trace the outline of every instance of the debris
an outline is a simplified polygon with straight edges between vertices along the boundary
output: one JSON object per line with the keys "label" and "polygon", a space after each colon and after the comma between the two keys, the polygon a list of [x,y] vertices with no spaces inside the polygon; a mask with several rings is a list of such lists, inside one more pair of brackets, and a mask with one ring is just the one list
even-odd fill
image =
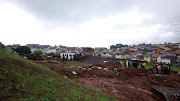
{"label": "debris", "polygon": [[106,71],[110,70],[108,68],[104,68],[105,72]]}
{"label": "debris", "polygon": [[78,74],[74,71],[71,72],[76,75]]}
{"label": "debris", "polygon": [[160,74],[149,74],[148,73],[149,77],[154,76],[163,76]]}
{"label": "debris", "polygon": [[102,67],[98,67],[99,70],[103,68]]}
{"label": "debris", "polygon": [[174,88],[166,87],[152,86],[152,88],[160,93],[162,93],[165,97],[167,101],[179,101],[180,99],[180,88]]}
{"label": "debris", "polygon": [[76,66],[72,66],[69,68],[74,68]]}

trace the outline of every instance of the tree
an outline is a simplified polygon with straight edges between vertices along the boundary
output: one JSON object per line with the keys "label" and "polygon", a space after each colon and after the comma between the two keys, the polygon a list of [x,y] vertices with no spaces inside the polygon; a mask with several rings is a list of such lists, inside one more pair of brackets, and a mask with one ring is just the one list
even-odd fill
{"label": "tree", "polygon": [[5,48],[5,47],[4,43],[3,45],[1,41],[0,44],[0,48]]}
{"label": "tree", "polygon": [[115,49],[123,47],[127,47],[129,45],[117,44],[116,45],[112,45],[111,44],[110,49]]}
{"label": "tree", "polygon": [[16,51],[17,53],[24,54],[30,54],[31,53],[31,49],[29,47],[25,46],[21,46],[13,50]]}

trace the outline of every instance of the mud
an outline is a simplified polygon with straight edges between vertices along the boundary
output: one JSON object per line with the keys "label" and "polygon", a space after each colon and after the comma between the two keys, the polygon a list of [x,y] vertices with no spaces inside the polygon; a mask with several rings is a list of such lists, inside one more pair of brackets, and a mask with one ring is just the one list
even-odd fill
{"label": "mud", "polygon": [[[152,69],[147,70],[143,69],[139,69],[133,68],[129,69],[127,68],[123,68],[120,64],[92,65],[84,66],[80,66],[72,68],[66,68],[66,62],[61,63],[45,62],[41,62],[40,64],[47,66],[54,71],[66,77],[67,77],[76,82],[86,86],[91,87],[95,89],[111,95],[120,100],[121,101],[163,101],[165,100],[163,96],[154,91],[151,87],[153,85],[161,86],[166,87],[180,88],[180,76],[177,75],[176,76],[177,72],[172,72],[172,75],[168,75],[156,76],[149,76],[149,74],[155,74]],[[72,71],[74,71],[78,74],[76,75],[73,74]]]}

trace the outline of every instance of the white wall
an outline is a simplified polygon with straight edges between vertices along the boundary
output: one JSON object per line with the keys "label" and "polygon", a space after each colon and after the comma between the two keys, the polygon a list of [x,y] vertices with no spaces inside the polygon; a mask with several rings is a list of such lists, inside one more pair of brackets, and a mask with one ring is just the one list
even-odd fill
{"label": "white wall", "polygon": [[56,53],[56,49],[45,48],[44,47],[41,51],[45,53]]}
{"label": "white wall", "polygon": [[35,51],[40,51],[36,48],[30,48],[32,53]]}
{"label": "white wall", "polygon": [[[68,59],[72,59],[70,58],[74,59],[73,55],[75,55],[75,53],[64,53],[60,53],[61,58],[63,58],[63,54],[64,54],[64,56],[66,59],[68,54]],[[70,56],[71,54],[71,58]]]}
{"label": "white wall", "polygon": [[169,63],[170,65],[170,59],[167,59],[159,57],[158,56],[157,61],[159,64],[160,62],[168,64]]}
{"label": "white wall", "polygon": [[121,59],[121,55],[115,55],[116,60],[117,59]]}

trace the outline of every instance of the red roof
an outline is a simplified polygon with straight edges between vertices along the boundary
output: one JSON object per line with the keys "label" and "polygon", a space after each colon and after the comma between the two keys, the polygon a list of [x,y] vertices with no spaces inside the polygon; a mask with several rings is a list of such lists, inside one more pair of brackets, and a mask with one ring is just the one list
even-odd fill
{"label": "red roof", "polygon": [[172,53],[168,52],[164,52],[164,55],[174,55]]}
{"label": "red roof", "polygon": [[176,54],[180,54],[180,49],[178,50],[175,51]]}

